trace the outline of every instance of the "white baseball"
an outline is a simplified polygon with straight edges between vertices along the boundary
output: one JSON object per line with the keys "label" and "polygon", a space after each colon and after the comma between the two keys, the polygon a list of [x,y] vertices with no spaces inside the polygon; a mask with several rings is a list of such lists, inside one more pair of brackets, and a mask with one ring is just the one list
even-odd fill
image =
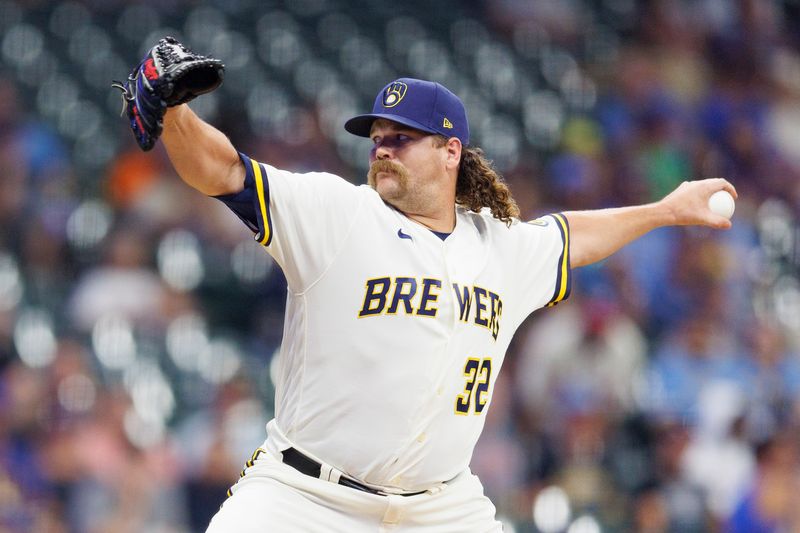
{"label": "white baseball", "polygon": [[730,219],[734,213],[735,207],[735,203],[734,199],[730,193],[724,190],[720,190],[712,194],[709,199],[708,204],[709,207],[712,212],[720,216]]}

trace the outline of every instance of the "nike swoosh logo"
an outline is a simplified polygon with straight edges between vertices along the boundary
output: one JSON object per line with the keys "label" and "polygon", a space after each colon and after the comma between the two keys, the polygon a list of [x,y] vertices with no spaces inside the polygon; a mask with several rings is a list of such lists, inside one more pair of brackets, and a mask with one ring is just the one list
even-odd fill
{"label": "nike swoosh logo", "polygon": [[412,236],[409,235],[403,232],[402,229],[398,229],[398,230],[397,234],[399,238],[404,239],[413,240]]}

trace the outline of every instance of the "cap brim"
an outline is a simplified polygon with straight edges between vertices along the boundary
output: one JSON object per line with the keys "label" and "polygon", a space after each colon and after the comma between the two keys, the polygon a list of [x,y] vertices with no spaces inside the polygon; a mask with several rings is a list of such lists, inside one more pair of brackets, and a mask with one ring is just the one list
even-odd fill
{"label": "cap brim", "polygon": [[348,120],[343,127],[350,133],[358,136],[369,137],[371,128],[374,121],[378,119],[385,119],[397,123],[422,131],[429,133],[440,133],[429,128],[418,122],[398,115],[390,114],[367,114],[354,117]]}

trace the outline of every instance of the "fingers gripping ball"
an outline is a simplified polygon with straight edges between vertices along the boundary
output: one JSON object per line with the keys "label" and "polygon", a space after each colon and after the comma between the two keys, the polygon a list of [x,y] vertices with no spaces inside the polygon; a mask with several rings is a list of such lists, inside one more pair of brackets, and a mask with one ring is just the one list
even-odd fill
{"label": "fingers gripping ball", "polygon": [[711,195],[708,202],[709,209],[714,213],[725,218],[730,219],[734,213],[735,207],[735,202],[733,196],[728,192],[724,190],[720,190]]}
{"label": "fingers gripping ball", "polygon": [[200,95],[214,90],[223,82],[224,66],[221,61],[194,53],[172,37],[165,37],[149,50],[143,61],[135,68],[124,83],[116,81],[111,86],[122,90],[123,113],[127,113],[132,131],[141,149],[146,151],[152,148],[162,132],[163,126],[163,117],[167,108],[188,102]]}

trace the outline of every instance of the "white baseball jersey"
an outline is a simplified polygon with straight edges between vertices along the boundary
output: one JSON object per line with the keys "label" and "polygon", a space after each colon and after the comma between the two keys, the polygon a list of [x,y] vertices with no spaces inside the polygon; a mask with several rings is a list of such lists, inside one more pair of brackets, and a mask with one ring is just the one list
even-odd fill
{"label": "white baseball jersey", "polygon": [[466,469],[483,426],[495,379],[514,331],[533,310],[568,297],[570,285],[568,224],[562,214],[549,215],[531,223],[515,222],[509,227],[486,212],[476,213],[457,207],[455,229],[445,240],[382,201],[376,191],[365,185],[357,186],[329,173],[294,174],[243,157],[256,204],[257,221],[249,223],[257,238],[283,270],[288,282],[288,299],[276,387],[275,419],[268,424],[268,437],[283,447],[294,447],[360,481],[391,490],[420,491],[436,483],[449,480]]}

